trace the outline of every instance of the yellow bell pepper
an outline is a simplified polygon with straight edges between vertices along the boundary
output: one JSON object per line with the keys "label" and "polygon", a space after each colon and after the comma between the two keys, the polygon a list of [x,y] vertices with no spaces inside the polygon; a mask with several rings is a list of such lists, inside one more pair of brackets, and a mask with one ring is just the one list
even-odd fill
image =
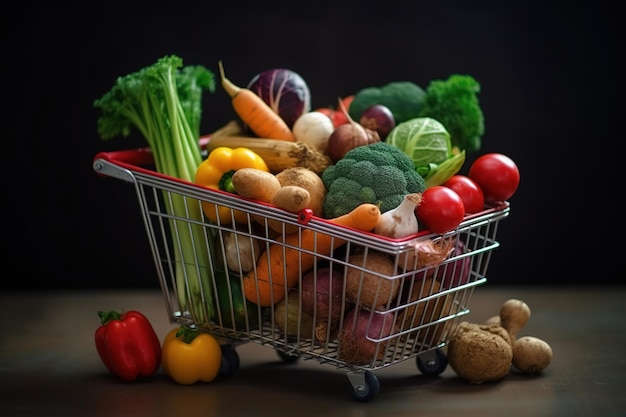
{"label": "yellow bell pepper", "polygon": [[[269,168],[263,159],[256,153],[248,148],[240,147],[236,148],[222,147],[218,147],[211,151],[207,158],[200,164],[196,172],[195,181],[198,184],[206,187],[231,193],[237,193],[232,184],[232,175],[238,170],[242,168],[254,168],[269,172]],[[234,216],[235,223],[247,223],[247,217],[244,212],[224,206],[209,203],[202,201],[203,211],[210,221],[217,223],[218,221],[223,224],[231,224]]]}
{"label": "yellow bell pepper", "polygon": [[172,329],[167,335],[163,343],[161,360],[164,372],[176,382],[183,385],[189,385],[199,382],[211,382],[218,376],[222,361],[222,353],[220,344],[211,334],[201,331],[182,327]]}

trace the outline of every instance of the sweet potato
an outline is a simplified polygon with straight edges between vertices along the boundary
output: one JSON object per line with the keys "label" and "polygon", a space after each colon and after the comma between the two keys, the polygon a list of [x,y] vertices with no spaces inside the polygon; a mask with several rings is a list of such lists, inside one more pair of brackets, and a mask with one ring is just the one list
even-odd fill
{"label": "sweet potato", "polygon": [[393,313],[385,312],[384,313],[371,311],[356,306],[350,310],[345,315],[343,325],[339,334],[339,358],[349,364],[363,364],[384,358],[385,349],[388,342],[382,340],[391,334],[393,327]]}
{"label": "sweet potato", "polygon": [[346,306],[351,304],[344,302],[343,284],[344,280],[343,274],[336,268],[323,267],[311,270],[302,277],[300,286],[302,294],[302,310],[314,316],[317,322],[324,322],[332,324],[340,318]]}

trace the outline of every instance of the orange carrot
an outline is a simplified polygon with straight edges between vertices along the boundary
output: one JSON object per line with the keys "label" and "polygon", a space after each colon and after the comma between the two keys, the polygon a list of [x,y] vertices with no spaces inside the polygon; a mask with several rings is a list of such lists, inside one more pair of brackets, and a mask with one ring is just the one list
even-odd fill
{"label": "orange carrot", "polygon": [[[300,277],[314,266],[316,258],[312,253],[328,256],[335,249],[346,243],[343,239],[309,229],[302,229],[302,231],[288,234],[277,242],[272,244],[261,255],[257,263],[255,276],[255,270],[250,271],[243,279],[245,296],[251,302],[263,307],[271,306],[284,298],[287,289],[294,287],[298,282]],[[363,231],[372,231],[379,221],[381,214],[378,205],[363,203],[347,214],[327,220],[334,224]],[[302,249],[295,249],[289,246]]]}
{"label": "orange carrot", "polygon": [[295,142],[295,138],[291,130],[284,120],[259,96],[249,89],[238,87],[225,77],[223,66],[221,61],[219,61],[219,67],[222,86],[231,98],[233,108],[245,124],[259,137],[283,140]]}

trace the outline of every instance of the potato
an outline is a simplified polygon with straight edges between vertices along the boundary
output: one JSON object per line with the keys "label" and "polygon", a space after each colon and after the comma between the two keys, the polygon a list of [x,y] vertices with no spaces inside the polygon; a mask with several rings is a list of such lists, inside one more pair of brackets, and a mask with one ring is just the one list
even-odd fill
{"label": "potato", "polygon": [[487,325],[465,322],[461,322],[456,328],[453,336],[448,343],[448,362],[450,366],[458,376],[473,384],[479,384],[490,381],[497,381],[508,374],[512,364],[513,352],[511,341],[508,331],[499,325]]}
{"label": "potato", "polygon": [[530,307],[522,300],[516,299],[508,299],[502,305],[499,313],[501,325],[503,327],[508,331],[510,336],[513,341],[516,339],[518,333],[527,323],[531,315]]}
{"label": "potato", "polygon": [[320,176],[309,169],[302,167],[287,168],[275,175],[282,186],[298,186],[303,188],[310,193],[310,204],[308,208],[310,208],[316,216],[322,216],[323,212],[324,196],[325,198],[326,190],[324,184]]}
{"label": "potato", "polygon": [[304,209],[309,207],[311,198],[310,197],[310,193],[304,188],[297,186],[282,186],[274,195],[271,199],[270,203],[287,211],[294,212],[296,213]]}
{"label": "potato", "polygon": [[289,298],[284,298],[275,305],[274,310],[274,314],[275,322],[279,329],[284,332],[289,336],[298,336],[303,339],[312,339],[314,335],[314,330],[315,326],[312,318],[309,314],[302,311],[299,294],[295,292],[289,294]]}
{"label": "potato", "polygon": [[[432,278],[428,278],[424,280],[417,280],[413,283],[413,287],[409,296],[403,296],[400,302],[404,305],[408,305],[405,310],[401,310],[396,320],[396,331],[399,332],[431,323],[447,316],[452,313],[453,301],[452,297],[445,296],[435,298],[431,300],[414,304],[409,304],[425,297],[438,293],[441,289],[441,285],[439,281]],[[425,342],[430,345],[434,345],[439,342],[444,331],[449,328],[451,321],[444,322],[418,330],[408,335],[421,342]],[[409,289],[409,282],[404,285]]]}
{"label": "potato", "polygon": [[533,374],[541,372],[550,364],[553,354],[551,346],[545,341],[536,337],[530,336],[524,336],[514,341],[513,346],[513,354],[512,365],[518,370],[523,373]]}
{"label": "potato", "polygon": [[232,177],[233,186],[239,196],[267,203],[269,203],[274,195],[281,187],[281,183],[273,174],[254,168],[241,168],[236,171]]}
{"label": "potato", "polygon": [[486,320],[484,324],[486,324],[491,325],[489,324],[501,325],[500,316],[498,315],[493,315]]}
{"label": "potato", "polygon": [[347,266],[346,283],[346,296],[347,300],[360,305],[368,309],[384,309],[387,304],[398,294],[400,281],[399,279],[390,279],[395,273],[394,264],[390,257],[378,252],[368,251],[367,257],[363,254],[354,254],[349,257],[348,262],[356,267]]}

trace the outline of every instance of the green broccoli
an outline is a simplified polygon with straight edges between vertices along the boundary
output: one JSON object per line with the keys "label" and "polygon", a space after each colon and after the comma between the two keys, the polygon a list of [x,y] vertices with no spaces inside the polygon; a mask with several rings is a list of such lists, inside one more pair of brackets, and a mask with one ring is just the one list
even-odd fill
{"label": "green broccoli", "polygon": [[481,138],[484,133],[484,118],[477,95],[480,90],[480,85],[472,76],[453,74],[446,80],[435,80],[430,82],[426,89],[426,97],[420,111],[419,117],[431,117],[444,125],[450,136],[452,146],[459,151],[475,152],[481,149]]}
{"label": "green broccoli", "polygon": [[351,211],[362,203],[378,204],[382,213],[399,206],[406,194],[425,191],[425,183],[423,178],[417,173],[411,158],[398,148],[385,142],[376,143],[357,147],[346,153],[344,157],[323,171],[321,176],[327,190],[324,202],[324,216],[328,218],[338,217]]}
{"label": "green broccoli", "polygon": [[348,110],[352,119],[358,121],[365,110],[375,104],[385,105],[392,113],[396,124],[398,124],[411,119],[417,117],[425,99],[426,93],[421,87],[410,81],[393,81],[381,87],[369,87],[359,90],[354,96]]}

